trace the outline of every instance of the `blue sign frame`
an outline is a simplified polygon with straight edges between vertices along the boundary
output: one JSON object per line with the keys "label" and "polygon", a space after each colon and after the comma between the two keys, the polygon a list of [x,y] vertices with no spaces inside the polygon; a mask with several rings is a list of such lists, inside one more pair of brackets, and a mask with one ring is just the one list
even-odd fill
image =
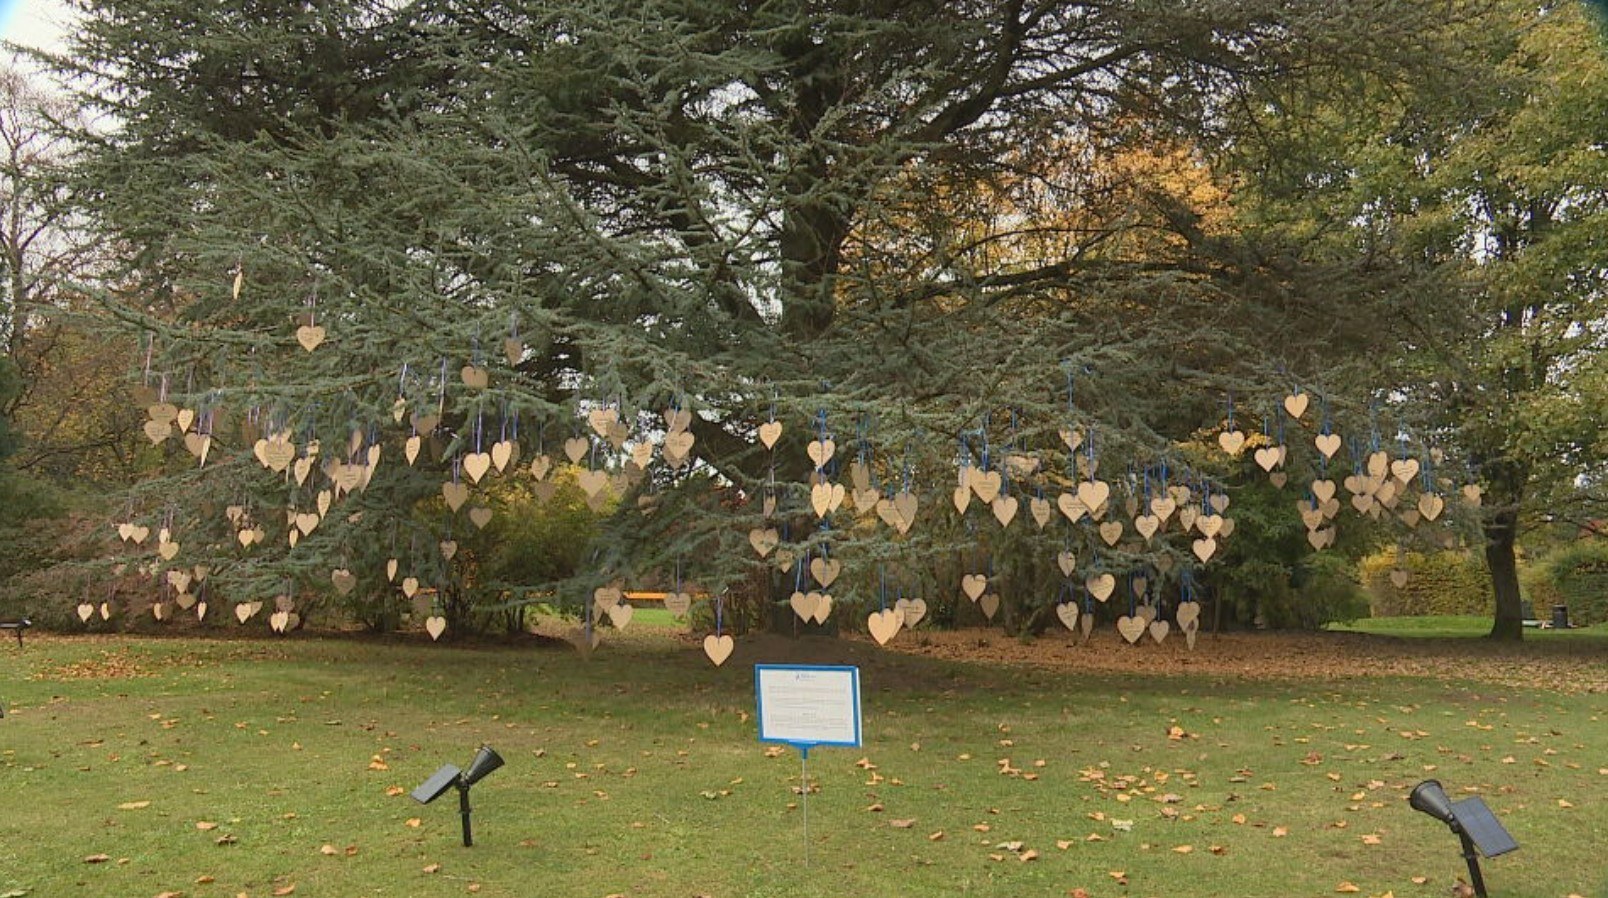
{"label": "blue sign frame", "polygon": [[[754,666],[759,741],[794,745],[806,755],[810,748],[821,746],[857,747],[861,744],[862,722],[858,667],[837,665],[779,665],[763,664]],[[767,692],[773,698],[768,710],[766,701]],[[786,704],[778,709],[778,699],[786,699]]]}

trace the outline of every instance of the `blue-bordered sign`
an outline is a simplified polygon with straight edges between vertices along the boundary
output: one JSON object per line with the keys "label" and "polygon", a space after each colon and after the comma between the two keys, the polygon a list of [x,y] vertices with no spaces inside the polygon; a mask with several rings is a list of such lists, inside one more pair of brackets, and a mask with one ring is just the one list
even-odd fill
{"label": "blue-bordered sign", "polygon": [[791,744],[806,752],[814,746],[859,746],[861,742],[861,712],[858,668],[851,666],[755,665],[755,685],[760,741]]}

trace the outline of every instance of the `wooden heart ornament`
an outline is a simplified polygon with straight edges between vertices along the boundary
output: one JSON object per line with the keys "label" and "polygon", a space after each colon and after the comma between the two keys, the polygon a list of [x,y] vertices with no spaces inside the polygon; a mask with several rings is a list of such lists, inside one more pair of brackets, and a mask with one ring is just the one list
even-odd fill
{"label": "wooden heart ornament", "polygon": [[904,619],[904,627],[913,629],[925,616],[928,610],[927,603],[922,598],[899,598],[895,604],[895,610],[902,614]]}
{"label": "wooden heart ornament", "polygon": [[801,591],[794,591],[790,597],[789,604],[797,617],[805,624],[814,621],[816,606],[815,594]]}
{"label": "wooden heart ornament", "polygon": [[749,532],[749,540],[752,547],[761,558],[768,556],[779,545],[779,532],[774,528],[755,528]]}
{"label": "wooden heart ornament", "polygon": [[1085,586],[1088,591],[1097,601],[1106,602],[1115,590],[1116,582],[1115,576],[1109,573],[1101,573],[1099,574],[1091,574],[1085,581]]}
{"label": "wooden heart ornament", "polygon": [[664,606],[674,617],[685,617],[690,609],[692,599],[689,593],[683,592],[669,592],[664,599]]}
{"label": "wooden heart ornament", "polygon": [[1136,644],[1148,629],[1144,617],[1124,615],[1118,619],[1116,625],[1118,631],[1129,644]]}
{"label": "wooden heart ornament", "polygon": [[1147,629],[1148,633],[1157,644],[1163,643],[1170,631],[1170,625],[1165,619],[1156,619],[1151,622]]}
{"label": "wooden heart ornament", "polygon": [[426,619],[425,625],[425,629],[433,641],[439,640],[440,636],[445,632],[447,625],[446,619],[438,615],[432,615]]}
{"label": "wooden heart ornament", "polygon": [[730,657],[734,650],[734,639],[728,634],[718,635],[710,634],[703,640],[703,648],[706,655],[716,667],[720,666]]}
{"label": "wooden heart ornament", "polygon": [[1218,442],[1223,451],[1232,456],[1237,457],[1242,451],[1246,441],[1245,433],[1238,430],[1224,431],[1219,435]]}
{"label": "wooden heart ornament", "polygon": [[835,453],[835,442],[829,438],[825,440],[813,440],[806,446],[806,453],[817,469],[823,469]]}
{"label": "wooden heart ornament", "polygon": [[262,601],[241,602],[234,606],[234,613],[240,623],[244,623],[262,609]]}
{"label": "wooden heart ornament", "polygon": [[618,629],[624,630],[634,616],[634,607],[628,603],[621,602],[608,608],[607,613],[612,624]]}
{"label": "wooden heart ornament", "polygon": [[1390,582],[1398,589],[1404,588],[1407,584],[1409,580],[1409,573],[1407,570],[1398,568],[1391,571],[1389,575]]}
{"label": "wooden heart ornament", "polygon": [[902,628],[904,621],[904,616],[894,609],[886,609],[869,615],[867,624],[869,632],[879,645],[886,645]]}
{"label": "wooden heart ornament", "polygon": [[295,337],[297,342],[306,352],[312,352],[325,341],[327,333],[324,327],[317,325],[303,325],[296,330]]}
{"label": "wooden heart ornament", "polygon": [[1194,625],[1198,624],[1200,609],[1199,602],[1183,602],[1176,608],[1175,617],[1180,629],[1187,629]]}
{"label": "wooden heart ornament", "polygon": [[1057,555],[1057,564],[1064,576],[1070,578],[1076,569],[1076,557],[1074,553],[1068,550],[1064,550]]}
{"label": "wooden heart ornament", "polygon": [[1287,413],[1294,419],[1301,419],[1309,407],[1309,396],[1304,393],[1296,393],[1288,396],[1284,399],[1283,406]]}
{"label": "wooden heart ornament", "polygon": [[1056,614],[1061,623],[1069,630],[1076,631],[1079,615],[1079,608],[1075,603],[1067,602],[1056,605]]}
{"label": "wooden heart ornament", "polygon": [[977,601],[987,588],[987,576],[982,574],[968,574],[963,576],[961,586],[962,590],[970,600]]}
{"label": "wooden heart ornament", "polygon": [[1001,597],[996,593],[986,593],[978,600],[978,604],[986,619],[991,621],[999,609],[1001,602]]}
{"label": "wooden heart ornament", "polygon": [[809,567],[811,575],[823,589],[829,588],[839,575],[842,566],[839,560],[816,557],[811,562]]}
{"label": "wooden heart ornament", "polygon": [[82,623],[87,623],[95,612],[95,608],[93,604],[85,602],[78,604],[76,611]]}
{"label": "wooden heart ornament", "polygon": [[1341,447],[1342,443],[1341,437],[1337,434],[1329,433],[1317,434],[1313,441],[1316,448],[1325,459],[1332,459]]}
{"label": "wooden heart ornament", "polygon": [[758,427],[758,435],[761,442],[767,449],[773,449],[783,430],[782,424],[777,421],[770,421]]}

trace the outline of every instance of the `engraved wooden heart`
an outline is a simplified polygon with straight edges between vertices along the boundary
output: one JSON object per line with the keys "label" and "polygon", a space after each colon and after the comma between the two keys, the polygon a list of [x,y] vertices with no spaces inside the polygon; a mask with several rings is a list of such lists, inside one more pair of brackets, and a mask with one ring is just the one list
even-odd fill
{"label": "engraved wooden heart", "polygon": [[824,518],[837,509],[843,501],[845,494],[842,484],[823,483],[816,483],[811,489],[811,506],[818,518]]}
{"label": "engraved wooden heart", "polygon": [[914,522],[919,505],[919,501],[914,493],[906,491],[902,491],[894,496],[893,501],[901,521],[901,525],[897,527],[900,533],[905,533]]}
{"label": "engraved wooden heart", "polygon": [[924,599],[918,598],[899,598],[895,604],[895,609],[903,616],[905,628],[914,628],[926,615],[928,607]]}
{"label": "engraved wooden heart", "polygon": [[863,462],[856,460],[849,465],[849,471],[851,482],[855,490],[869,490],[871,486],[871,472],[869,466]]}
{"label": "engraved wooden heart", "polygon": [[761,558],[768,556],[779,544],[779,534],[775,528],[754,528],[749,533],[749,540],[752,547]]}
{"label": "engraved wooden heart", "polygon": [[1136,531],[1147,540],[1154,536],[1159,529],[1162,521],[1158,516],[1151,514],[1139,515],[1134,520],[1134,526]]}
{"label": "engraved wooden heart", "polygon": [[173,431],[172,426],[169,422],[148,421],[143,424],[143,432],[151,441],[153,445],[157,445],[169,438]]}
{"label": "engraved wooden heart", "polygon": [[1217,550],[1217,541],[1211,537],[1203,537],[1192,542],[1192,552],[1203,563],[1207,563]]}
{"label": "engraved wooden heart", "polygon": [[728,634],[716,635],[710,634],[703,640],[703,648],[706,655],[717,667],[723,664],[731,655],[734,649],[734,639]]}
{"label": "engraved wooden heart", "polygon": [[1404,486],[1410,485],[1420,471],[1420,465],[1416,459],[1408,458],[1394,461],[1390,464],[1391,475]]}
{"label": "engraved wooden heart", "polygon": [[1143,617],[1126,615],[1118,618],[1116,626],[1118,631],[1128,643],[1135,644],[1146,633],[1147,625]]}
{"label": "engraved wooden heart", "polygon": [[996,471],[986,471],[976,468],[969,468],[968,478],[970,487],[978,499],[986,504],[990,504],[998,497],[1003,484],[1001,475]]}
{"label": "engraved wooden heart", "polygon": [[479,483],[483,476],[490,470],[492,463],[489,453],[479,452],[470,452],[463,457],[462,466],[464,473],[469,476],[470,480],[475,483]]}
{"label": "engraved wooden heart", "polygon": [[616,586],[610,585],[596,588],[593,594],[594,606],[605,611],[612,608],[621,603],[623,596],[622,590]]}
{"label": "engraved wooden heart", "polygon": [[692,599],[689,593],[683,592],[669,592],[664,599],[664,606],[674,617],[685,617],[690,609]]}
{"label": "engraved wooden heart", "polygon": [[332,583],[339,593],[343,595],[350,594],[357,584],[357,578],[348,570],[341,567],[330,572]]}
{"label": "engraved wooden heart", "polygon": [[963,592],[970,600],[975,601],[983,594],[987,587],[987,576],[982,574],[967,574],[962,577],[961,586]]}
{"label": "engraved wooden heart", "polygon": [[662,416],[666,423],[667,432],[677,432],[687,429],[690,425],[692,417],[689,409],[668,409],[663,412]]}
{"label": "engraved wooden heart", "polygon": [[237,603],[234,607],[234,613],[240,623],[244,623],[261,610],[263,602],[259,601]]}
{"label": "engraved wooden heart", "polygon": [[870,614],[867,621],[868,630],[879,645],[885,645],[897,634],[904,624],[904,616],[894,609],[886,609],[881,611]]}
{"label": "engraved wooden heart", "polygon": [[986,619],[991,621],[999,609],[1001,600],[1000,596],[996,593],[987,593],[979,598],[978,604]]}
{"label": "engraved wooden heart", "polygon": [[1327,546],[1334,533],[1333,529],[1314,529],[1309,531],[1307,536],[1309,543],[1314,550],[1321,550]]}
{"label": "engraved wooden heart", "polygon": [[1337,434],[1331,433],[1327,434],[1318,434],[1314,439],[1314,444],[1318,451],[1327,459],[1332,459],[1342,445],[1341,437]]}
{"label": "engraved wooden heart", "polygon": [[532,459],[529,468],[529,472],[538,481],[545,479],[551,468],[552,461],[549,455],[543,454],[539,454]]}
{"label": "engraved wooden heart", "polygon": [[1220,447],[1228,454],[1232,456],[1238,456],[1243,449],[1246,439],[1245,434],[1238,430],[1221,432],[1218,439]]}
{"label": "engraved wooden heart", "polygon": [[835,442],[829,438],[825,440],[813,440],[806,446],[806,453],[817,469],[823,469],[835,453]]}
{"label": "engraved wooden heart", "polygon": [[1298,419],[1302,418],[1309,406],[1309,398],[1307,394],[1301,393],[1296,393],[1288,396],[1284,399],[1283,405],[1288,414],[1293,418]]}
{"label": "engraved wooden heart", "polygon": [[179,543],[170,541],[159,543],[158,550],[158,555],[164,560],[172,560],[178,552],[180,547]]}
{"label": "engraved wooden heart", "polygon": [[1070,578],[1075,571],[1076,567],[1076,557],[1074,553],[1068,550],[1064,550],[1057,554],[1057,564],[1064,576]]}
{"label": "engraved wooden heart", "polygon": [[324,342],[327,334],[324,327],[316,325],[303,325],[297,329],[295,336],[296,340],[304,350],[311,352]]}
{"label": "engraved wooden heart", "polygon": [[564,454],[572,464],[577,464],[586,456],[590,449],[590,441],[584,437],[573,437],[565,440],[563,447]]}
{"label": "engraved wooden heart", "polygon": [[1227,494],[1221,493],[1214,493],[1208,498],[1207,503],[1209,507],[1219,514],[1225,513],[1231,502],[1230,498]]}
{"label": "engraved wooden heart", "polygon": [[607,437],[610,429],[619,419],[617,410],[610,408],[596,408],[588,412],[587,417],[588,422],[593,431],[600,437]]}
{"label": "engraved wooden heart", "polygon": [[1058,435],[1070,451],[1075,451],[1082,442],[1083,437],[1080,431],[1069,428],[1062,428],[1058,430]]}
{"label": "engraved wooden heart", "polygon": [[634,607],[628,603],[621,602],[608,608],[607,613],[612,624],[618,629],[624,630],[634,616]]}
{"label": "engraved wooden heart", "polygon": [[1085,586],[1088,591],[1097,601],[1104,602],[1111,596],[1115,589],[1116,580],[1113,574],[1106,573],[1092,574],[1085,579]]}
{"label": "engraved wooden heart", "polygon": [[1483,496],[1481,485],[1471,483],[1466,485],[1462,489],[1462,495],[1467,503],[1477,507],[1481,505]]}
{"label": "engraved wooden heart", "polygon": [[1356,511],[1361,514],[1365,514],[1371,511],[1376,504],[1374,498],[1369,494],[1359,493],[1352,496],[1350,501]]}
{"label": "engraved wooden heart", "polygon": [[576,483],[588,497],[597,495],[608,483],[608,473],[601,470],[585,470],[576,475]]}
{"label": "engraved wooden heart", "polygon": [[1408,528],[1416,528],[1421,520],[1421,514],[1415,506],[1404,510],[1399,513],[1399,517]]}
{"label": "engraved wooden heart", "polygon": [[1168,494],[1167,496],[1157,496],[1151,499],[1150,504],[1151,512],[1164,523],[1178,509],[1178,501]]}
{"label": "engraved wooden heart", "polygon": [[1182,603],[1176,608],[1175,617],[1180,628],[1186,629],[1198,622],[1200,611],[1200,603],[1191,601]]}
{"label": "engraved wooden heart", "polygon": [[1056,605],[1056,614],[1061,623],[1069,630],[1076,630],[1079,614],[1079,608],[1075,603],[1067,602]]}
{"label": "engraved wooden heart", "polygon": [[1057,507],[1070,522],[1075,523],[1088,512],[1086,508],[1072,493],[1061,493],[1057,499]]}
{"label": "engraved wooden heart", "polygon": [[486,369],[475,365],[465,365],[460,372],[460,376],[464,385],[472,389],[485,389],[489,383],[489,377]]}
{"label": "engraved wooden heart", "polygon": [[1264,447],[1256,450],[1253,455],[1256,464],[1266,472],[1271,472],[1278,466],[1282,455],[1276,447]]}
{"label": "engraved wooden heart", "polygon": [[1441,496],[1431,493],[1425,493],[1419,497],[1418,509],[1425,520],[1433,522],[1441,515],[1445,504]]}
{"label": "engraved wooden heart", "polygon": [[1401,569],[1393,569],[1389,574],[1389,579],[1393,586],[1400,589],[1406,586],[1409,580],[1409,571]]}
{"label": "engraved wooden heart", "polygon": [[1077,489],[1077,498],[1080,504],[1089,511],[1092,516],[1098,517],[1100,511],[1110,496],[1110,487],[1106,482],[1097,480],[1088,480],[1079,483]]}
{"label": "engraved wooden heart", "polygon": [[1114,546],[1121,540],[1124,530],[1123,525],[1118,521],[1112,520],[1100,524],[1098,529],[1101,536],[1108,546]]}
{"label": "engraved wooden heart", "polygon": [[1013,496],[998,496],[991,502],[991,509],[996,519],[1003,526],[1007,526],[1015,519],[1019,506],[1019,501]]}
{"label": "engraved wooden heart", "polygon": [[490,459],[494,467],[500,472],[504,472],[514,455],[514,443],[509,440],[499,440],[492,445],[490,453]]}
{"label": "engraved wooden heart", "polygon": [[93,604],[89,603],[81,603],[77,605],[77,613],[82,623],[87,623],[95,612],[95,608]]}
{"label": "engraved wooden heart", "polygon": [[758,435],[761,442],[767,449],[773,449],[783,431],[783,425],[778,421],[770,421],[758,427]]}
{"label": "engraved wooden heart", "polygon": [[488,525],[493,516],[493,511],[489,508],[482,505],[471,508],[468,515],[471,523],[475,525],[477,529],[483,529]]}
{"label": "engraved wooden heart", "polygon": [[1336,485],[1332,480],[1323,479],[1313,481],[1311,485],[1311,490],[1313,494],[1320,503],[1325,502],[1334,497],[1336,493]]}
{"label": "engraved wooden heart", "polygon": [[785,549],[777,549],[773,561],[779,570],[786,571],[792,568],[795,560],[795,555],[791,550]]}
{"label": "engraved wooden heart", "polygon": [[1030,516],[1040,530],[1044,529],[1050,521],[1053,511],[1050,502],[1044,498],[1035,496],[1029,499],[1029,506]]}
{"label": "engraved wooden heart", "polygon": [[841,571],[841,561],[817,557],[812,559],[809,567],[811,575],[823,589],[829,588],[839,575]]}
{"label": "engraved wooden heart", "polygon": [[1221,532],[1224,522],[1224,518],[1217,514],[1198,515],[1195,524],[1196,530],[1203,536],[1209,538],[1216,537]]}
{"label": "engraved wooden heart", "polygon": [[828,618],[833,607],[833,599],[830,594],[813,592],[809,594],[814,598],[814,621],[819,624],[824,624]]}
{"label": "engraved wooden heart", "polygon": [[952,502],[958,513],[964,514],[971,500],[972,493],[970,487],[965,485],[955,487],[952,493]]}
{"label": "engraved wooden heart", "polygon": [[687,459],[695,443],[695,437],[689,430],[666,435],[663,446],[663,452],[667,461],[674,465]]}
{"label": "engraved wooden heart", "polygon": [[439,640],[440,636],[445,632],[447,625],[446,619],[442,616],[434,615],[427,618],[425,624],[425,629],[433,641]]}
{"label": "engraved wooden heart", "polygon": [[290,626],[291,613],[286,611],[276,611],[270,615],[269,620],[270,626],[273,632],[278,633],[285,633]]}
{"label": "engraved wooden heart", "polygon": [[1149,634],[1157,644],[1163,643],[1170,631],[1170,624],[1165,619],[1155,619],[1150,622],[1147,629]]}
{"label": "engraved wooden heart", "polygon": [[385,567],[387,580],[394,583],[396,575],[398,573],[399,565],[398,559],[394,558],[387,559]]}
{"label": "engraved wooden heart", "polygon": [[463,507],[463,503],[469,501],[469,485],[465,483],[454,483],[450,480],[441,485],[441,497],[447,501],[447,507],[455,511]]}
{"label": "engraved wooden heart", "polygon": [[418,591],[419,587],[419,582],[417,578],[409,576],[403,579],[401,585],[401,589],[404,595],[409,599],[413,598]]}
{"label": "engraved wooden heart", "polygon": [[814,619],[816,605],[815,594],[796,591],[791,594],[789,601],[789,605],[794,612],[803,622],[808,623]]}
{"label": "engraved wooden heart", "polygon": [[1277,489],[1281,489],[1286,485],[1288,478],[1288,474],[1282,471],[1274,472],[1269,475],[1269,482]]}

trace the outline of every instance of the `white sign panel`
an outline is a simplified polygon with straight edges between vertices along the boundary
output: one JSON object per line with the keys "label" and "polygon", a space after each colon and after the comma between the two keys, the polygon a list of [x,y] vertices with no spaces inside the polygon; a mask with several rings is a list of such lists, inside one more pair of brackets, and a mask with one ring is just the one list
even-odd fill
{"label": "white sign panel", "polygon": [[755,675],[760,741],[786,743],[807,748],[813,746],[857,746],[861,744],[859,668],[847,666],[755,665]]}

